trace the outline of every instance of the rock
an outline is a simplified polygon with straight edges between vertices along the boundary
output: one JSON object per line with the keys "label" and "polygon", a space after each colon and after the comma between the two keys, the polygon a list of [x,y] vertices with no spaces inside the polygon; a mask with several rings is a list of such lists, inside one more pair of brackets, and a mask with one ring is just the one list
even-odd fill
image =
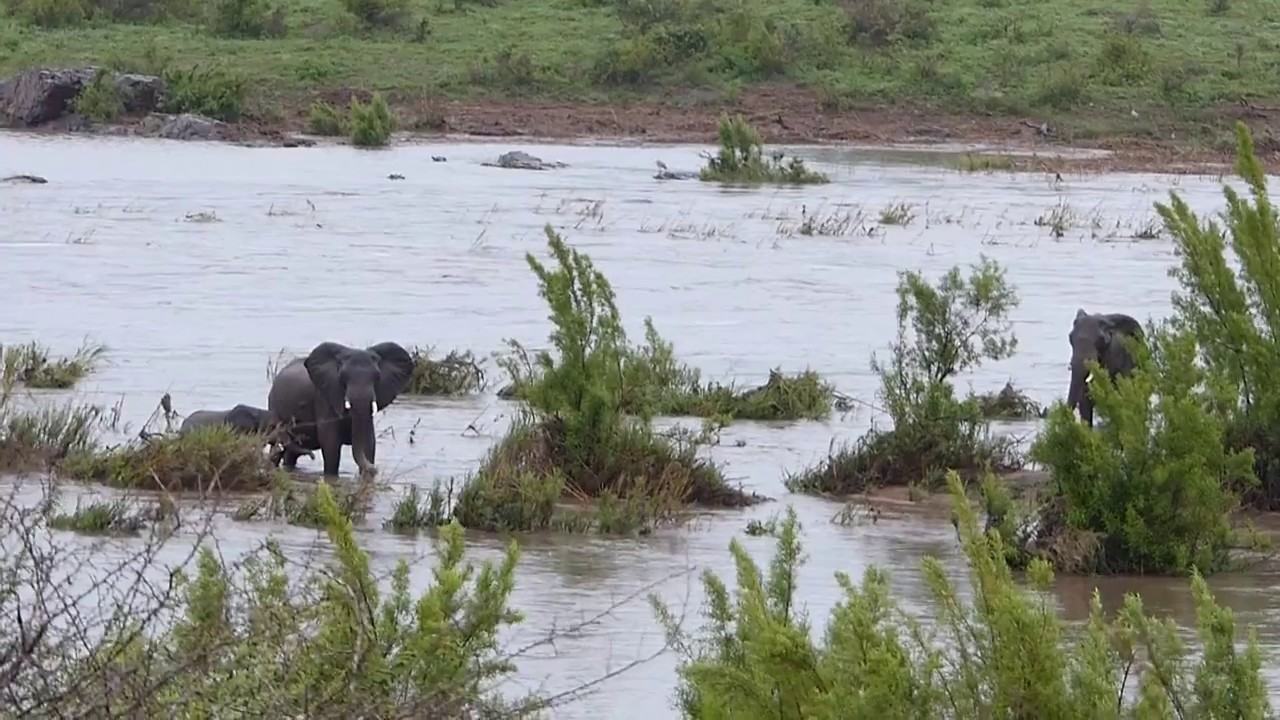
{"label": "rock", "polygon": [[121,97],[126,113],[135,114],[146,114],[155,110],[166,90],[166,84],[162,79],[154,76],[137,74],[119,74],[114,77],[113,83]]}
{"label": "rock", "polygon": [[226,125],[222,122],[191,113],[176,115],[153,113],[146,118],[142,124],[142,133],[166,139],[185,140],[213,140],[224,139]]}
{"label": "rock", "polygon": [[316,143],[312,140],[306,138],[294,137],[287,137],[282,142],[282,147],[288,148],[305,147],[314,147]]}
{"label": "rock", "polygon": [[674,171],[666,169],[660,169],[654,176],[655,179],[662,180],[683,180],[696,179],[700,176],[698,172],[690,171]]}
{"label": "rock", "polygon": [[496,163],[481,163],[485,166],[513,169],[545,170],[568,167],[566,163],[545,161],[522,151],[511,151],[501,155]]}
{"label": "rock", "polygon": [[[30,127],[58,120],[68,113],[71,102],[93,78],[100,68],[93,66],[55,70],[46,69],[27,71],[0,83],[0,110],[11,124],[23,127]],[[165,90],[165,83],[158,77],[134,74],[113,75],[113,84],[119,93],[126,113],[139,114],[149,112],[157,106]]]}
{"label": "rock", "polygon": [[39,176],[22,174],[0,178],[0,182],[9,183],[44,184],[48,182],[45,178]]}
{"label": "rock", "polygon": [[448,159],[444,156],[434,156],[434,154],[431,158],[433,162],[444,162]]}
{"label": "rock", "polygon": [[406,178],[401,174],[396,173],[392,173],[387,176],[389,180],[402,180]]}
{"label": "rock", "polygon": [[20,127],[30,127],[57,119],[66,113],[70,102],[93,76],[94,68],[81,68],[66,70],[34,70],[22,73],[6,81],[5,99],[3,110],[9,122]]}

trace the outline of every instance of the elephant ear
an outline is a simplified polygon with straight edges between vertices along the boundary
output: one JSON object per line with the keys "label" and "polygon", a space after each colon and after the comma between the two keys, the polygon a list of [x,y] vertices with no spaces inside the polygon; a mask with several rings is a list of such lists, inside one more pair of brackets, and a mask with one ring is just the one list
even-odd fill
{"label": "elephant ear", "polygon": [[399,344],[388,341],[368,347],[367,351],[372,353],[378,357],[379,376],[375,386],[375,398],[378,411],[381,411],[391,404],[407,384],[414,371],[414,362],[410,354]]}
{"label": "elephant ear", "polygon": [[347,347],[335,342],[327,341],[316,346],[304,361],[304,365],[312,382],[320,395],[335,413],[342,413],[345,406],[345,393],[340,376],[340,367],[343,360],[350,351]]}
{"label": "elephant ear", "polygon": [[1121,313],[1114,313],[1103,316],[1105,328],[1111,332],[1118,332],[1122,334],[1133,336],[1137,338],[1142,338],[1143,334],[1141,323],[1131,316]]}
{"label": "elephant ear", "polygon": [[226,424],[243,431],[250,432],[256,432],[262,429],[262,414],[267,411],[243,404],[239,404],[228,411],[224,419]]}

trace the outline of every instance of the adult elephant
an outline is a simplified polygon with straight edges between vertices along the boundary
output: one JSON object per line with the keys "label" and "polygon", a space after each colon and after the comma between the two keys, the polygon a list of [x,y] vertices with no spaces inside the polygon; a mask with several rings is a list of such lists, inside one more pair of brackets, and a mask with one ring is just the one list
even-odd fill
{"label": "adult elephant", "polygon": [[272,464],[278,464],[282,456],[292,452],[296,458],[305,455],[312,456],[309,451],[318,448],[306,448],[287,442],[280,432],[269,410],[245,404],[238,404],[228,410],[200,410],[193,412],[185,418],[179,430],[179,434],[186,434],[195,428],[213,425],[225,425],[245,434],[260,434],[264,436],[264,441],[271,445],[281,444],[280,450],[272,453]]}
{"label": "adult elephant", "polygon": [[[375,462],[376,445],[373,418],[375,404],[378,412],[390,405],[404,388],[413,372],[414,364],[408,352],[396,342],[383,342],[364,349],[351,348],[336,342],[326,341],[316,346],[307,357],[294,359],[280,370],[274,379],[268,397],[268,407],[274,418],[289,427],[295,442],[305,447],[314,444],[322,452],[325,476],[338,475],[341,447],[349,441],[353,459],[362,473],[372,470]],[[286,467],[294,467],[297,458],[287,451],[284,459]]]}
{"label": "adult elephant", "polygon": [[1083,309],[1078,309],[1069,338],[1072,349],[1070,368],[1071,375],[1067,401],[1070,408],[1079,411],[1081,419],[1089,426],[1093,427],[1093,412],[1094,404],[1088,387],[1092,380],[1085,365],[1085,360],[1095,360],[1108,374],[1108,379],[1113,381],[1118,376],[1130,374],[1135,365],[1135,361],[1123,342],[1123,338],[1131,337],[1141,342],[1143,338],[1142,326],[1134,317],[1122,313],[1090,314]]}

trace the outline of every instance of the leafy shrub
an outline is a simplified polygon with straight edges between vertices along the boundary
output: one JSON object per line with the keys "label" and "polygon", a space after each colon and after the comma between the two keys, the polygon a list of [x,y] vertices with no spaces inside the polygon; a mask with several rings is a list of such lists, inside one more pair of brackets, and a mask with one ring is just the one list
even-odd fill
{"label": "leafy shrub", "polygon": [[1001,471],[1018,465],[1008,440],[987,438],[988,426],[977,397],[958,400],[950,379],[979,366],[983,360],[999,360],[1013,355],[1017,342],[1006,317],[1018,301],[1013,288],[1006,282],[1004,269],[985,256],[966,279],[955,266],[932,287],[917,271],[899,272],[896,340],[888,364],[882,366],[873,355],[872,368],[881,378],[880,398],[894,426],[889,430],[872,429],[853,445],[834,452],[815,467],[786,478],[787,487],[795,492],[856,493],[881,484],[907,484],[923,481],[936,486],[949,468],[973,477],[989,465]]}
{"label": "leafy shrub", "polygon": [[90,16],[91,10],[85,0],[4,0],[3,4],[7,14],[36,27],[46,29],[55,29],[83,24]]}
{"label": "leafy shrub", "polygon": [[709,158],[708,163],[700,172],[700,179],[704,181],[750,183],[819,184],[830,182],[824,174],[809,169],[800,158],[794,157],[784,163],[782,153],[776,153],[765,159],[763,152],[763,146],[758,133],[740,116],[730,117],[726,115],[720,119],[718,128],[719,146],[717,154]]}
{"label": "leafy shrub", "polygon": [[342,0],[343,7],[365,25],[374,28],[397,28],[404,24],[409,13],[409,0]]}
{"label": "leafy shrub", "polygon": [[343,115],[335,108],[327,102],[316,102],[311,105],[306,125],[306,131],[312,134],[324,136],[342,136],[350,133],[350,123],[348,118]]}
{"label": "leafy shrub", "polygon": [[65,357],[54,357],[47,348],[33,341],[23,345],[0,346],[0,356],[6,379],[23,384],[30,388],[55,389],[68,389],[93,372],[101,361],[106,352],[105,346],[86,343],[73,355]]}
{"label": "leafy shrub", "polygon": [[81,90],[72,101],[71,106],[72,111],[93,121],[107,123],[116,121],[125,111],[123,96],[115,84],[113,74],[100,68],[93,77]]}
{"label": "leafy shrub", "polygon": [[361,103],[356,97],[351,97],[351,116],[350,123],[352,144],[358,147],[379,147],[387,145],[396,123],[387,104],[380,94],[375,91],[368,104]]}
{"label": "leafy shrub", "polygon": [[[705,632],[694,638],[681,631],[671,612],[654,596],[650,600],[672,643],[682,653],[676,699],[683,717],[799,720],[883,716],[898,718],[969,718],[1028,717],[1063,718],[1268,717],[1270,709],[1256,637],[1250,632],[1245,649],[1239,652],[1232,611],[1217,605],[1199,574],[1191,579],[1203,656],[1191,658],[1173,622],[1146,615],[1139,596],[1129,594],[1117,618],[1108,621],[1095,590],[1088,623],[1081,633],[1072,632],[1057,614],[1053,599],[1018,588],[1004,559],[999,533],[981,533],[957,475],[950,473],[948,482],[961,541],[968,563],[973,600],[964,599],[936,558],[925,558],[923,567],[932,607],[928,617],[911,616],[891,597],[888,574],[876,567],[867,569],[859,586],[843,572],[835,574],[844,596],[831,612],[821,643],[814,642],[809,619],[799,607],[797,580],[804,558],[794,511],[790,510],[778,529],[777,549],[766,574],[734,539],[729,546],[739,570],[734,594],[711,570],[702,575],[708,601]],[[1028,574],[1037,589],[1045,590],[1053,579],[1048,564],[1038,560]]]}
{"label": "leafy shrub", "polygon": [[262,436],[243,434],[228,426],[215,425],[195,428],[186,434],[154,437],[132,444],[106,450],[94,450],[70,455],[59,466],[60,473],[73,479],[100,482],[113,487],[196,491],[202,494],[220,491],[260,490],[273,487],[280,472],[269,463],[263,451],[266,442]]}
{"label": "leafy shrub", "polygon": [[[1042,536],[1058,533],[1075,536],[1074,541],[1055,538],[1048,542],[1080,548],[1079,557],[1056,557],[1056,565],[1065,569],[1109,573],[1184,573],[1196,569],[1206,574],[1226,567],[1230,535],[1229,514],[1237,508],[1237,498],[1230,488],[1246,486],[1254,480],[1252,450],[1231,452],[1224,448],[1224,424],[1209,411],[1217,401],[1204,387],[1205,373],[1196,363],[1196,343],[1188,333],[1170,334],[1151,328],[1145,333],[1152,341],[1151,359],[1143,347],[1134,345],[1140,366],[1131,377],[1119,377],[1115,385],[1105,381],[1090,383],[1097,414],[1106,421],[1098,431],[1081,424],[1065,403],[1057,403],[1030,455],[1050,471],[1062,505],[1060,513],[1066,528],[1042,528]],[[1089,372],[1104,373],[1095,362]]]}
{"label": "leafy shrub", "polygon": [[167,87],[160,110],[170,113],[193,113],[224,121],[235,122],[242,114],[247,92],[247,85],[243,76],[215,67],[203,69],[194,66],[188,69],[166,69],[161,73]]}
{"label": "leafy shrub", "polygon": [[[1213,392],[1213,407],[1225,424],[1228,449],[1252,448],[1259,487],[1243,495],[1246,501],[1264,509],[1280,509],[1280,382],[1280,368],[1275,359],[1280,356],[1280,326],[1273,319],[1280,316],[1280,245],[1276,212],[1268,197],[1265,173],[1256,155],[1248,128],[1237,122],[1237,172],[1247,184],[1253,197],[1252,203],[1225,184],[1223,190],[1227,203],[1222,225],[1212,221],[1203,223],[1175,192],[1168,203],[1155,205],[1178,252],[1180,264],[1170,271],[1180,285],[1173,298],[1172,325],[1193,335],[1206,374],[1205,383]],[[1225,256],[1228,246],[1239,264],[1234,267]]]}
{"label": "leafy shrub", "polygon": [[672,519],[668,508],[689,503],[716,505],[749,504],[760,499],[729,488],[718,468],[696,456],[695,447],[679,447],[669,439],[656,435],[646,423],[651,413],[642,405],[640,422],[623,414],[628,378],[623,365],[631,352],[608,280],[586,256],[573,249],[549,225],[544,228],[557,267],[549,268],[528,253],[525,258],[539,281],[539,294],[547,301],[555,329],[551,334],[552,350],[539,351],[529,362],[529,353],[516,341],[508,341],[514,352],[500,362],[517,380],[518,396],[527,406],[527,417],[516,423],[461,492],[458,514],[464,525],[520,529],[547,524],[560,494],[582,500],[600,499],[600,511],[614,511],[617,502],[626,503],[647,522]]}
{"label": "leafy shrub", "polygon": [[284,10],[281,6],[271,6],[268,0],[218,0],[213,7],[213,32],[220,37],[254,39],[283,37],[287,32]]}
{"label": "leafy shrub", "polygon": [[[131,591],[131,574],[141,576],[163,540],[149,540],[150,555],[124,563],[107,578],[122,577],[99,618],[74,599],[78,592],[60,574],[68,561],[86,565],[86,557],[41,540],[38,530],[15,508],[5,507],[6,525],[30,541],[34,552],[5,555],[5,577],[22,578],[31,592],[4,594],[3,616],[26,618],[23,661],[6,664],[7,701],[13,714],[36,717],[64,714],[77,717],[528,717],[546,706],[547,699],[535,696],[505,701],[497,687],[513,673],[519,655],[499,646],[499,634],[524,618],[509,606],[520,551],[512,542],[501,559],[476,565],[466,561],[463,530],[455,523],[440,528],[430,583],[416,595],[410,592],[410,564],[399,560],[388,584],[380,583],[352,528],[323,482],[315,494],[331,552],[319,566],[287,567],[285,554],[271,541],[235,565],[225,564],[212,547],[201,547],[191,571],[165,572],[175,592]],[[39,607],[59,607],[59,615],[40,612]],[[103,557],[87,555],[95,567]]]}
{"label": "leafy shrub", "polygon": [[903,40],[929,43],[936,35],[936,24],[929,11],[928,5],[922,0],[839,0],[840,6],[846,14],[848,39],[852,45],[873,48],[881,47]]}

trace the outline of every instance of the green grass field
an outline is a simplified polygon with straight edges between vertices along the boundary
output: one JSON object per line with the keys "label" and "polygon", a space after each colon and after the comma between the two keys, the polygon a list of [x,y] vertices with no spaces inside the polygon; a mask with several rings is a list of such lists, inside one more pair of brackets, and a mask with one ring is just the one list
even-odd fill
{"label": "green grass field", "polygon": [[349,89],[380,90],[398,103],[429,96],[533,97],[566,100],[677,95],[684,88],[712,89],[725,102],[759,82],[792,83],[813,89],[826,110],[879,103],[927,101],[952,111],[1026,115],[1062,121],[1071,116],[1126,122],[1133,112],[1178,120],[1191,127],[1213,124],[1212,109],[1242,99],[1265,106],[1280,93],[1280,0],[1157,0],[1115,3],[1098,0],[289,0],[217,0],[196,7],[193,0],[0,0],[8,16],[0,22],[0,72],[90,62],[149,72],[195,64],[222,66],[248,80],[248,106],[261,117],[304,109],[317,94]]}

